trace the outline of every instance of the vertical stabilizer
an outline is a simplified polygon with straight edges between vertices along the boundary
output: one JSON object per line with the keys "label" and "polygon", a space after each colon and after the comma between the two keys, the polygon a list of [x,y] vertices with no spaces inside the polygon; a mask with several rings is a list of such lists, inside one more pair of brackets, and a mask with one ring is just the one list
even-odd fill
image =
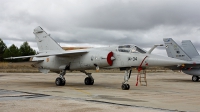
{"label": "vertical stabilizer", "polygon": [[192,58],[196,56],[199,56],[199,54],[192,42],[189,40],[183,40],[182,42],[182,46],[185,52]]}
{"label": "vertical stabilizer", "polygon": [[63,50],[58,43],[53,40],[50,36],[50,35],[45,32],[40,26],[39,26],[35,28],[33,33],[35,34],[35,38],[38,46],[39,51],[48,51],[52,50],[57,51],[63,51]]}
{"label": "vertical stabilizer", "polygon": [[167,53],[168,55],[168,57],[177,58],[178,59],[190,61],[191,59],[184,51],[172,38],[164,38],[163,40],[165,44]]}

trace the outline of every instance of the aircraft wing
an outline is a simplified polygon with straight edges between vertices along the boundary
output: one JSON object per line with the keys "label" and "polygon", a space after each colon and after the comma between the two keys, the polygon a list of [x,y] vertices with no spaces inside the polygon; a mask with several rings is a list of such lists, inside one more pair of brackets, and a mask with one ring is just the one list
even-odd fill
{"label": "aircraft wing", "polygon": [[185,64],[182,66],[167,66],[164,68],[168,68],[174,70],[179,70],[186,69],[190,70],[192,68],[200,68],[200,63],[192,63],[194,64],[190,63],[192,64]]}
{"label": "aircraft wing", "polygon": [[68,51],[65,53],[55,54],[55,56],[65,57],[69,57],[83,54],[90,52],[86,50],[85,51],[79,50],[81,51],[77,50],[72,50],[74,51]]}
{"label": "aircraft wing", "polygon": [[7,59],[19,59],[24,58],[37,57],[41,57],[56,56],[65,57],[69,57],[77,55],[80,55],[89,52],[85,50],[86,51],[80,50],[73,50],[71,51],[67,51],[60,53],[55,53],[51,52],[47,53],[43,53],[36,55],[24,56],[14,57],[4,58]]}
{"label": "aircraft wing", "polygon": [[10,65],[32,65],[37,64],[44,61],[45,60],[36,60],[34,61],[21,62],[17,62],[7,63]]}

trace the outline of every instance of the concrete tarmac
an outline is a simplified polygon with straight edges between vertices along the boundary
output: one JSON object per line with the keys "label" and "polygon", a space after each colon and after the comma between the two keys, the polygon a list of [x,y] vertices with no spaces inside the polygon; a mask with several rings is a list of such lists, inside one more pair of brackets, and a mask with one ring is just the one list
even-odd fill
{"label": "concrete tarmac", "polygon": [[136,82],[137,74],[133,73],[129,81],[130,86],[130,90],[121,90],[121,84],[123,80],[124,74],[122,73],[92,73],[95,80],[94,85],[85,85],[84,80],[86,76],[82,73],[68,73],[65,75],[66,81],[66,86],[56,86],[54,82],[58,74],[54,73],[45,74],[39,73],[0,73],[0,111],[17,111],[21,112],[32,111],[48,111],[53,112],[57,111],[80,112],[91,112],[95,111],[96,112],[113,111],[117,112],[132,111],[146,111],[150,112],[171,111],[192,111],[196,112],[200,111],[199,105],[200,93],[200,82],[191,82],[191,76],[181,73],[167,72],[169,73],[147,73],[147,80],[148,86],[135,86]]}

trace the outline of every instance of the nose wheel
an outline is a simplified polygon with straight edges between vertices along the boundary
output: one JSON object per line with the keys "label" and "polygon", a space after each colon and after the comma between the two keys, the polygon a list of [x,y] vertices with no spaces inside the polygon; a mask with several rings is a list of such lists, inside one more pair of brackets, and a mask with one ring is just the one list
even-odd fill
{"label": "nose wheel", "polygon": [[121,88],[123,89],[121,90],[129,90],[130,89],[130,85],[128,84],[122,84]]}

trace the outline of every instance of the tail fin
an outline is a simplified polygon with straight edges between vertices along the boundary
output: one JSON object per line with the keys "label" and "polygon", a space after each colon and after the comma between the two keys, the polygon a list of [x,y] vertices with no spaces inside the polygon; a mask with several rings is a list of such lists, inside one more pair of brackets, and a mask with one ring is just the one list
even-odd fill
{"label": "tail fin", "polygon": [[63,50],[57,42],[54,42],[56,41],[52,39],[49,34],[48,34],[39,26],[35,28],[33,33],[35,34],[35,38],[38,46],[39,51],[47,51],[51,50],[58,51],[63,51]]}
{"label": "tail fin", "polygon": [[165,44],[167,53],[168,55],[168,57],[177,58],[178,59],[190,61],[191,59],[184,51],[172,38],[164,38],[163,40]]}
{"label": "tail fin", "polygon": [[182,42],[182,46],[185,52],[192,58],[196,56],[199,56],[199,54],[192,42],[189,40],[183,40]]}

